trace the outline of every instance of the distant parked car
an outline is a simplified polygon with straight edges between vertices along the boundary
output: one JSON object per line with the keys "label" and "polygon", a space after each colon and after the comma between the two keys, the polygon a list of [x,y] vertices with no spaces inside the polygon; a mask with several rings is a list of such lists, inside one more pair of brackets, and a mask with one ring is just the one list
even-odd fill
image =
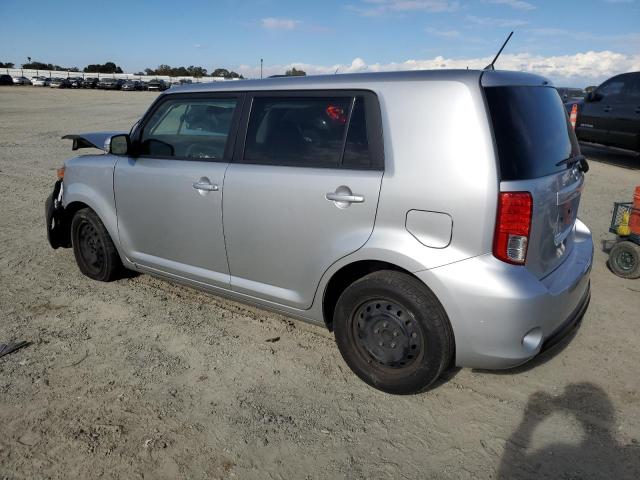
{"label": "distant parked car", "polygon": [[556,89],[560,95],[563,102],[567,102],[569,100],[576,99],[580,99],[584,98],[586,94],[584,90],[579,88],[557,87]]}
{"label": "distant parked car", "polygon": [[13,78],[9,75],[0,75],[0,85],[13,85]]}
{"label": "distant parked car", "polygon": [[168,84],[162,80],[153,80],[148,83],[148,90],[151,91],[163,91],[169,88]]}
{"label": "distant parked car", "polygon": [[50,87],[53,88],[70,88],[70,83],[68,79],[64,78],[53,78],[50,83]]}
{"label": "distant parked car", "polygon": [[143,89],[141,82],[137,80],[126,80],[122,85],[122,90],[125,91],[138,91]]}
{"label": "distant parked car", "polygon": [[68,79],[70,83],[70,87],[73,88],[82,88],[84,80],[83,78],[79,77],[72,77]]}
{"label": "distant parked car", "polygon": [[100,80],[97,85],[97,89],[112,90],[121,90],[124,80],[120,79],[110,78],[106,78]]}
{"label": "distant parked car", "polygon": [[46,87],[50,86],[51,80],[51,78],[47,78],[42,76],[32,77],[32,82],[33,86],[37,86]]}
{"label": "distant parked car", "polygon": [[84,88],[96,88],[98,83],[98,78],[93,77],[89,77],[84,79],[82,86]]}
{"label": "distant parked car", "polygon": [[640,72],[631,72],[615,76],[606,81],[593,91],[586,95],[582,102],[578,104],[578,114],[576,124],[576,135],[580,141],[591,142],[640,152]]}
{"label": "distant parked car", "polygon": [[578,88],[562,87],[557,87],[556,89],[558,92],[567,111],[567,112],[571,112],[574,104],[580,103],[587,93],[582,89]]}
{"label": "distant parked car", "polygon": [[31,85],[32,83],[30,79],[26,77],[22,76],[15,76],[17,77],[12,77],[13,79],[13,84],[16,85]]}

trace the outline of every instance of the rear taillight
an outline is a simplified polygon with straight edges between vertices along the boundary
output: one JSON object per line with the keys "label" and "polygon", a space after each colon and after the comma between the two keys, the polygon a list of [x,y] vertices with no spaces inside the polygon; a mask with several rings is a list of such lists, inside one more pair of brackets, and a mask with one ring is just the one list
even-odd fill
{"label": "rear taillight", "polygon": [[495,257],[505,262],[520,265],[525,264],[530,231],[532,212],[532,198],[530,192],[501,192],[499,196],[493,252]]}

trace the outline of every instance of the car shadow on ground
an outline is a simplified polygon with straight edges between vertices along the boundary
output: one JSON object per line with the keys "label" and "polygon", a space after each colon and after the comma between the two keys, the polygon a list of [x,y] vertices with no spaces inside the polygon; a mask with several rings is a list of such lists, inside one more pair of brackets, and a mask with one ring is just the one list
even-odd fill
{"label": "car shadow on ground", "polygon": [[581,153],[587,157],[588,161],[594,161],[634,170],[640,170],[640,154],[629,151],[614,148],[610,148],[594,144],[580,143],[580,147]]}
{"label": "car shadow on ground", "polygon": [[[633,479],[640,478],[640,444],[635,437],[629,445],[621,445],[615,437],[616,425],[615,411],[612,403],[603,389],[593,383],[576,383],[567,385],[563,393],[557,397],[541,390],[533,394],[529,398],[520,424],[507,441],[498,471],[497,478],[502,480],[523,478],[584,479],[590,478]],[[552,415],[558,413],[571,416],[573,421],[577,421],[583,430],[582,440],[571,443],[553,440],[541,447],[535,436],[536,430],[541,423]]]}

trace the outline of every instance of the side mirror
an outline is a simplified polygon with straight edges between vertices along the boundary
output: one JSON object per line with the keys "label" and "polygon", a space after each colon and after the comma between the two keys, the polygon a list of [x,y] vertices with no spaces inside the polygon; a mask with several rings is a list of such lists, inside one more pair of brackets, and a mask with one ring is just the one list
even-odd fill
{"label": "side mirror", "polygon": [[592,101],[592,92],[587,92],[584,98],[584,101],[587,102],[587,103]]}
{"label": "side mirror", "polygon": [[597,91],[594,91],[590,93],[589,97],[591,102],[597,102],[603,99],[604,97],[605,96],[601,93]]}
{"label": "side mirror", "polygon": [[130,138],[128,134],[120,134],[110,138],[109,153],[115,155],[128,155],[130,148]]}

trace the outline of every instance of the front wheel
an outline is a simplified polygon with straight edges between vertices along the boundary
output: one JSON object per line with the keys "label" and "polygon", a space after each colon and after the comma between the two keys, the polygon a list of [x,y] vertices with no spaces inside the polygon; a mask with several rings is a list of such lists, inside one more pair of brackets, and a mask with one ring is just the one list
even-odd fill
{"label": "front wheel", "polygon": [[395,271],[378,271],[361,278],[345,289],[337,303],[334,316],[334,329],[337,345],[346,363],[363,381],[384,392],[396,394],[407,394],[416,393],[429,387],[442,373],[449,364],[454,350],[454,342],[450,323],[442,306],[433,293],[419,280],[409,275]]}
{"label": "front wheel", "polygon": [[623,278],[633,279],[640,278],[640,246],[630,241],[621,241],[612,248],[609,254],[609,265],[613,273]]}
{"label": "front wheel", "polygon": [[75,213],[71,225],[71,236],[74,255],[79,268],[83,274],[95,280],[107,282],[118,278],[123,269],[119,255],[104,225],[96,213],[89,208],[84,208]]}

